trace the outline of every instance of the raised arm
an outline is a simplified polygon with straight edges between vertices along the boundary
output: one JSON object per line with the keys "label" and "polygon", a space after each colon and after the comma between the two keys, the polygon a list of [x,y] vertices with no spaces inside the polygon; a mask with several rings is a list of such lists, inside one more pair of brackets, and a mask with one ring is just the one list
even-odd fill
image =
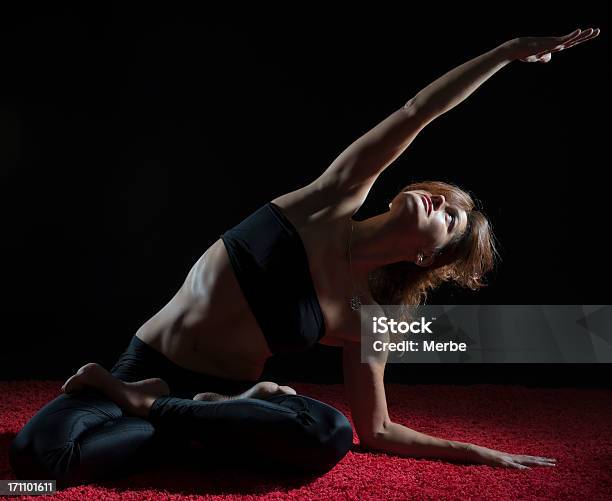
{"label": "raised arm", "polygon": [[332,188],[336,197],[344,197],[348,212],[355,211],[360,207],[376,179],[410,144],[421,130],[434,119],[461,103],[481,85],[499,70],[514,60],[529,62],[549,62],[553,53],[585,41],[598,35],[600,31],[589,29],[584,31],[578,30],[562,37],[524,37],[510,40],[451,70],[420,91],[409,101],[347,147],[332,163],[316,181],[321,189]]}
{"label": "raised arm", "polygon": [[501,45],[451,70],[417,93],[413,98],[351,144],[336,158],[324,173],[326,180],[347,189],[367,184],[368,190],[383,170],[402,154],[422,129],[433,120],[463,101],[483,83],[512,60],[505,46]]}

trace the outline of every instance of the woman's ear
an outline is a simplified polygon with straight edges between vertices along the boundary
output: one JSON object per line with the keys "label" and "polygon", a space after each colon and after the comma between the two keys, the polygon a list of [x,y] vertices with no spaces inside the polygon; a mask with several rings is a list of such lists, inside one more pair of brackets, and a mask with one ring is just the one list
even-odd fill
{"label": "woman's ear", "polygon": [[414,263],[421,267],[427,267],[433,264],[435,260],[435,256],[434,253],[429,254],[431,255],[426,256],[425,255],[421,261],[417,257],[417,261],[416,259]]}

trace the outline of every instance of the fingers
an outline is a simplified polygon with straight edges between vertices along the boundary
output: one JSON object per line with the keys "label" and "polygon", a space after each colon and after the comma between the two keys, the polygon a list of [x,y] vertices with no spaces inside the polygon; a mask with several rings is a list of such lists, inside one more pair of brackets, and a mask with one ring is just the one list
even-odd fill
{"label": "fingers", "polygon": [[546,466],[556,466],[556,459],[552,458],[541,457],[524,455],[516,455],[512,457],[512,461],[518,463],[525,465]]}
{"label": "fingers", "polygon": [[526,58],[522,58],[519,60],[526,62],[544,63],[548,63],[551,59],[552,55],[551,57],[550,51],[546,51],[546,52],[539,53],[538,55],[533,55]]}
{"label": "fingers", "polygon": [[583,31],[578,35],[572,37],[568,39],[564,39],[562,36],[560,41],[564,46],[568,46],[587,39],[591,37],[595,30],[593,28],[589,28]]}
{"label": "fingers", "polygon": [[531,462],[521,461],[523,462],[515,461],[507,461],[501,465],[510,468],[518,469],[523,470],[531,470],[533,466],[557,466],[553,463],[547,463]]}
{"label": "fingers", "polygon": [[579,30],[567,36],[561,37],[553,37],[551,40],[555,46],[555,48],[562,47],[567,47],[572,44],[576,43],[583,40],[593,34],[594,29],[589,28],[583,31]]}
{"label": "fingers", "polygon": [[279,386],[279,389],[281,393],[295,395],[297,394],[296,390],[288,386]]}
{"label": "fingers", "polygon": [[581,29],[578,29],[573,32],[567,35],[559,37],[555,37],[560,43],[564,43],[569,41],[581,35]]}
{"label": "fingers", "polygon": [[[535,56],[539,59],[548,54],[556,53],[592,39],[598,36],[600,32],[599,28],[596,29],[590,28],[584,31],[578,30],[567,36],[554,39],[556,46],[550,49],[539,52]],[[549,62],[547,61],[537,61],[540,62]]]}
{"label": "fingers", "polygon": [[571,47],[580,43],[582,43],[592,39],[596,37],[600,34],[600,29],[598,28],[594,30],[590,29],[585,32],[582,32],[586,35],[582,36],[582,35],[574,39],[569,42],[562,44],[567,48]]}
{"label": "fingers", "polygon": [[514,461],[510,460],[507,460],[502,463],[501,462],[501,466],[514,469],[519,469],[523,470],[528,469],[532,469],[528,466],[526,466]]}
{"label": "fingers", "polygon": [[545,54],[541,56],[538,56],[538,61],[536,62],[543,63],[547,63],[551,60],[552,56],[551,56],[550,52]]}
{"label": "fingers", "polygon": [[523,465],[519,463],[512,463],[511,466],[513,468],[524,470],[530,470],[533,469],[528,466]]}
{"label": "fingers", "polygon": [[538,460],[532,459],[528,459],[530,460],[524,460],[520,461],[521,464],[535,466],[552,466],[552,467],[556,466],[556,462]]}

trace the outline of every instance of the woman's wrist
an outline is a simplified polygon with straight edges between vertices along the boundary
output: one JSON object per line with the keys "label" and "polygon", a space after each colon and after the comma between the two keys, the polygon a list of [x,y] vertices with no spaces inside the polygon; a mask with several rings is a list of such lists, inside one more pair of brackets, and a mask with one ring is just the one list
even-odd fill
{"label": "woman's wrist", "polygon": [[466,443],[460,442],[458,444],[460,448],[461,452],[460,460],[469,461],[473,461],[474,459],[474,449],[473,451],[474,444],[470,443]]}
{"label": "woman's wrist", "polygon": [[511,39],[501,44],[494,49],[497,53],[503,62],[509,62],[516,60],[516,45],[519,39]]}
{"label": "woman's wrist", "polygon": [[474,452],[472,448],[475,445],[471,443],[467,443],[456,441],[448,441],[450,447],[455,451],[453,455],[448,458],[453,459],[461,461],[472,461],[474,458]]}

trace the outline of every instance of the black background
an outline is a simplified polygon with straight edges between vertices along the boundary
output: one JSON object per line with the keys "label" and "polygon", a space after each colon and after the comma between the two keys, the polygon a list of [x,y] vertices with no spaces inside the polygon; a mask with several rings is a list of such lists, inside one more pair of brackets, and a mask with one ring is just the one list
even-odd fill
{"label": "black background", "polygon": [[[432,122],[377,182],[356,218],[363,219],[384,210],[398,189],[415,180],[438,179],[456,183],[474,193],[493,222],[503,260],[486,289],[476,293],[443,287],[429,299],[430,304],[609,304],[609,236],[612,226],[606,181],[609,104],[608,12],[606,3],[558,8],[531,3],[523,7],[507,4],[500,10],[448,10],[443,4],[353,7],[335,15],[320,7],[214,13],[207,7],[28,7],[0,15],[2,58],[0,93],[0,153],[3,289],[1,378],[65,378],[88,360],[111,365],[139,326],[167,302],[182,283],[191,265],[221,234],[268,200],[313,181],[354,139],[366,132],[446,71],[514,37],[561,35],[579,28],[600,27],[603,32],[596,40],[554,55],[550,64],[510,63],[459,106]],[[610,365],[423,365],[387,367],[387,381],[602,386]],[[306,353],[273,357],[266,368],[271,377],[335,383],[341,376],[340,349],[318,346]]]}

